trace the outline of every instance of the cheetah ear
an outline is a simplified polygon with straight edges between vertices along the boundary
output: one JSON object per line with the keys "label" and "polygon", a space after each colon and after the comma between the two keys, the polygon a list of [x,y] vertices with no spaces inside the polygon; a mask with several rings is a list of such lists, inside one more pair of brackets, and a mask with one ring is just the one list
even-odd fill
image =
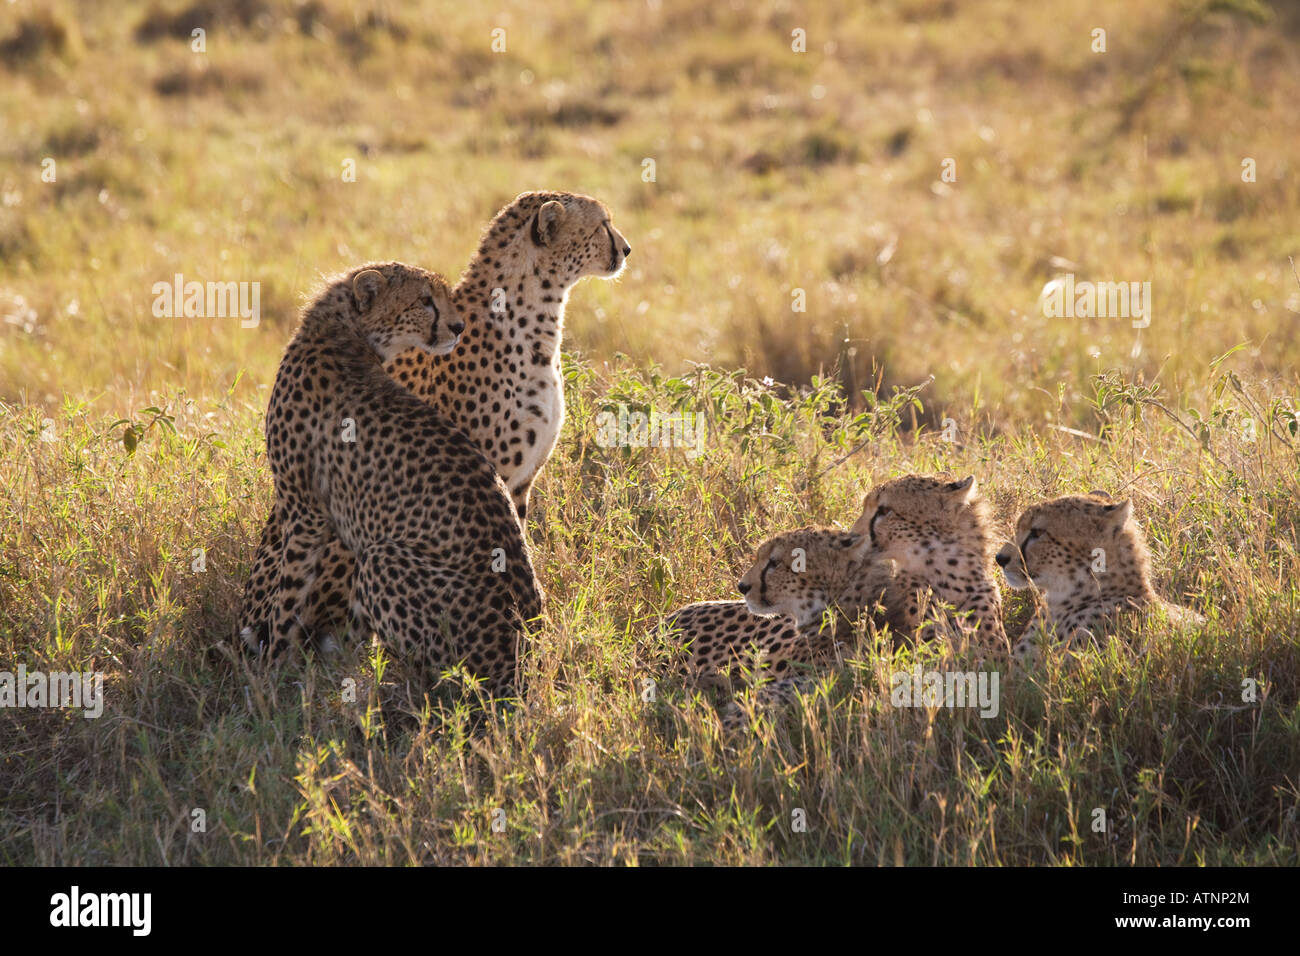
{"label": "cheetah ear", "polygon": [[1127,523],[1131,516],[1132,508],[1131,499],[1116,503],[1104,505],[1102,510],[1108,522],[1116,529],[1121,528]]}
{"label": "cheetah ear", "polygon": [[1089,495],[1110,500],[1111,498],[1110,494],[1103,490],[1094,489],[1089,492]]}
{"label": "cheetah ear", "polygon": [[364,270],[355,276],[353,282],[353,292],[359,310],[364,313],[370,309],[379,295],[387,285],[387,281],[381,273],[375,270]]}
{"label": "cheetah ear", "polygon": [[965,505],[975,498],[977,490],[977,480],[973,474],[946,485],[944,490],[958,496],[957,500],[959,505]]}
{"label": "cheetah ear", "polygon": [[538,210],[533,220],[532,227],[532,239],[535,245],[542,246],[548,245],[555,239],[559,226],[565,215],[565,207],[561,202],[554,200],[544,202]]}

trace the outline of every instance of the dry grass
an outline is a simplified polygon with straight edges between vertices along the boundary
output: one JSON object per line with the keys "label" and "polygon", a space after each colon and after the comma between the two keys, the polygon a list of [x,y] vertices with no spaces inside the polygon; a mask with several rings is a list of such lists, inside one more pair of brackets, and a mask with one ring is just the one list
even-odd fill
{"label": "dry grass", "polygon": [[[465,5],[218,0],[150,5],[19,3],[0,7],[0,347],[0,669],[103,670],[109,702],[98,721],[60,711],[0,710],[0,860],[48,863],[1298,863],[1300,792],[1296,393],[1300,189],[1294,171],[1300,18],[1285,4],[1262,26],[1240,11],[1115,2],[1084,11],[999,2],[713,6],[668,0],[631,15],[616,5],[508,3],[486,16]],[[228,632],[269,497],[259,416],[299,300],[317,276],[369,258],[401,258],[456,274],[489,216],[517,191],[572,188],[604,198],[635,250],[622,282],[582,284],[568,310],[570,422],[538,490],[533,534],[550,617],[529,648],[530,687],[520,706],[482,722],[446,696],[428,706],[373,652],[254,673],[212,649]],[[862,487],[897,473],[941,469],[977,473],[1005,529],[1032,500],[1097,487],[1133,497],[1153,547],[1161,591],[1205,612],[1207,627],[1180,635],[1152,622],[1141,657],[1122,643],[1006,687],[999,717],[889,706],[889,675],[918,661],[865,648],[792,713],[758,717],[751,734],[725,738],[711,708],[664,669],[671,650],[648,633],[661,612],[692,599],[728,596],[754,545],[777,529],[855,518]],[[597,447],[595,412],[615,401],[709,415],[707,454]],[[1068,270],[1095,281],[1151,281],[1156,305],[1149,329],[1114,319],[1046,320],[1036,302],[1044,282]],[[151,317],[152,285],[175,275],[261,283],[262,322]],[[922,409],[887,400],[895,383],[921,384]],[[1093,27],[1107,28],[1108,53],[1089,51]],[[793,28],[808,30],[808,54],[789,51]],[[207,53],[189,50],[194,25],[206,28]],[[1241,182],[1242,158],[1257,159],[1257,182]],[[944,158],[957,159],[957,182],[939,181]],[[507,29],[507,52],[489,50],[496,26]],[[791,313],[793,289],[806,290],[808,312]],[[1245,678],[1260,682],[1257,702],[1241,701]],[[958,441],[940,439],[941,419],[956,421]],[[748,373],[689,372],[695,361]],[[657,182],[641,181],[642,159],[655,159]]]}

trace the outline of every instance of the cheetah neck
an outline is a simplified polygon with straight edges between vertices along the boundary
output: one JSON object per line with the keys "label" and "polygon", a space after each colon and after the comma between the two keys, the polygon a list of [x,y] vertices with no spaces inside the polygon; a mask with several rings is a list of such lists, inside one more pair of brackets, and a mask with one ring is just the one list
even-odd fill
{"label": "cheetah neck", "polygon": [[346,362],[347,367],[369,374],[376,370],[383,375],[383,360],[362,328],[356,316],[333,307],[319,307],[306,312],[296,338],[300,343],[317,348],[334,348],[338,353],[333,357]]}
{"label": "cheetah neck", "polygon": [[899,561],[900,566],[919,578],[926,581],[939,599],[954,606],[958,611],[971,609],[976,597],[999,593],[993,581],[989,566],[988,549],[982,542],[973,543],[957,539],[943,539],[926,545],[909,548]]}
{"label": "cheetah neck", "polygon": [[1148,581],[1135,569],[1122,566],[1108,573],[1097,574],[1089,570],[1076,576],[1069,586],[1046,589],[1043,594],[1043,602],[1051,619],[1059,623],[1068,622],[1076,624],[1083,622],[1089,625],[1098,619],[1126,608],[1144,607],[1159,601]]}
{"label": "cheetah neck", "polygon": [[831,580],[827,590],[832,599],[831,603],[851,611],[860,610],[875,602],[879,597],[884,584],[889,575],[884,565],[873,560],[869,559],[848,565],[842,575]]}
{"label": "cheetah neck", "polygon": [[819,596],[813,600],[813,608],[802,615],[790,610],[782,611],[785,616],[794,618],[796,629],[809,636],[822,634],[827,611],[832,612],[835,621],[850,627],[862,611],[877,600],[878,594],[868,595],[869,586],[867,565],[855,563],[837,573],[831,574],[820,580],[814,592]]}
{"label": "cheetah neck", "polygon": [[932,544],[911,549],[900,564],[917,579],[925,583],[938,601],[951,606],[957,615],[971,614],[981,636],[1000,647],[1006,640],[1001,615],[1001,593],[992,577],[987,540],[972,541],[958,538],[946,538]]}
{"label": "cheetah neck", "polygon": [[571,284],[561,285],[521,263],[507,266],[479,252],[457,287],[457,298],[465,291],[468,307],[461,310],[473,316],[472,321],[480,323],[484,334],[496,329],[512,345],[523,344],[527,357],[547,363],[557,359],[561,343],[565,305]]}

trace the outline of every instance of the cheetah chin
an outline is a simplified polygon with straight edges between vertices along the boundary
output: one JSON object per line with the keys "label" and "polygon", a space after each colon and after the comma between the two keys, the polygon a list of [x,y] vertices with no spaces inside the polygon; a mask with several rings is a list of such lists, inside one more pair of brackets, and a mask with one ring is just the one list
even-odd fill
{"label": "cheetah chin", "polygon": [[745,603],[749,612],[757,616],[764,617],[774,617],[781,614],[780,608],[764,605],[750,597],[745,597]]}
{"label": "cheetah chin", "polygon": [[459,342],[459,338],[451,342],[439,345],[435,345],[431,343],[420,344],[417,348],[425,354],[431,356],[445,356],[454,350]]}

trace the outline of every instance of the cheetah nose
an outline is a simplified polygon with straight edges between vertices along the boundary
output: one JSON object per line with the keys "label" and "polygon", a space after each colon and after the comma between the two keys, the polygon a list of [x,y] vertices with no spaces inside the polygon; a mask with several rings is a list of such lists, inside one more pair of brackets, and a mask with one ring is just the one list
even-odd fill
{"label": "cheetah nose", "polygon": [[737,588],[742,595],[746,594],[752,589],[752,585],[743,581],[737,583]]}
{"label": "cheetah nose", "polygon": [[465,330],[465,324],[463,320],[459,320],[449,323],[448,327],[454,335],[459,335]]}
{"label": "cheetah nose", "polygon": [[1004,568],[1010,563],[1010,556],[1000,551],[996,554],[995,559],[999,566]]}
{"label": "cheetah nose", "polygon": [[625,242],[622,249],[622,253],[625,258],[629,256],[631,251],[630,245]]}

